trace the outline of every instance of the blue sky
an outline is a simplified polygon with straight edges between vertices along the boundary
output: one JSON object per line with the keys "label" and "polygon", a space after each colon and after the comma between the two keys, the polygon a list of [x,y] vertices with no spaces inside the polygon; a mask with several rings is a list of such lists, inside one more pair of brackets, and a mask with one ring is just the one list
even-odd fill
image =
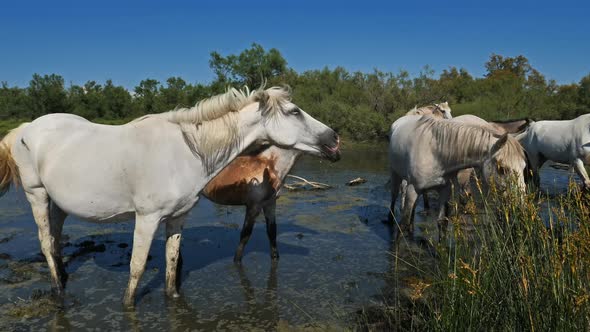
{"label": "blue sky", "polygon": [[536,69],[560,83],[571,83],[590,73],[590,1],[490,1],[479,3],[475,1],[319,1],[141,1],[13,1],[0,2],[0,81],[6,81],[11,85],[26,86],[33,73],[62,75],[68,83],[81,84],[91,79],[102,82],[110,78],[117,84],[132,88],[145,78],[155,78],[162,82],[170,76],[180,76],[189,82],[208,82],[214,77],[208,65],[209,53],[214,50],[223,54],[238,53],[255,42],[267,49],[274,47],[280,50],[290,66],[299,71],[340,65],[351,71],[371,71],[375,68],[395,72],[404,69],[415,75],[428,63],[437,73],[450,66],[463,67],[476,76],[483,76],[485,63],[492,52],[508,56],[525,55]]}

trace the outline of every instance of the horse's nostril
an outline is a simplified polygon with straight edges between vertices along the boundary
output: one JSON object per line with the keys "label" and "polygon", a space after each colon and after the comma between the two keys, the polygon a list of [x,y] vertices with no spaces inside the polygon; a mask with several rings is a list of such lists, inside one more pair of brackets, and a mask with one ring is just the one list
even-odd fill
{"label": "horse's nostril", "polygon": [[335,132],[332,134],[334,135],[334,139],[337,141],[339,141],[339,135]]}

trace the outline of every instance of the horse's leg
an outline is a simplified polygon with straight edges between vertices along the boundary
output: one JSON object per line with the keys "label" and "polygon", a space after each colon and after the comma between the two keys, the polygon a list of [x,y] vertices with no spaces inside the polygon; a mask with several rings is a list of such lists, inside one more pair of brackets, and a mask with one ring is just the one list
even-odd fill
{"label": "horse's leg", "polygon": [[574,168],[583,181],[583,182],[585,189],[590,189],[590,179],[585,168],[584,162],[580,159],[579,158],[574,161]]}
{"label": "horse's leg", "polygon": [[[64,222],[67,216],[65,212],[52,201],[50,201],[50,218],[52,230],[55,234],[57,243],[61,243],[61,236]],[[61,245],[58,245],[55,259],[58,266],[59,272],[61,275],[61,279],[63,287],[65,288],[68,277],[65,267],[62,260],[61,249]]]}
{"label": "horse's leg", "polygon": [[269,240],[270,246],[271,258],[274,262],[279,259],[279,253],[278,253],[276,237],[277,236],[276,215],[276,198],[273,198],[270,202],[263,206],[263,211],[265,218],[267,235]]}
{"label": "horse's leg", "polygon": [[180,284],[180,274],[182,267],[182,257],[180,251],[181,234],[185,219],[183,216],[166,221],[166,294],[171,297],[179,297],[178,291]]}
{"label": "horse's leg", "polygon": [[469,168],[461,170],[457,173],[457,176],[452,179],[454,184],[456,183],[457,191],[462,195],[460,196],[465,196],[465,203],[469,199],[472,194],[471,187],[471,180],[472,176],[475,171],[474,168]]}
{"label": "horse's leg", "polygon": [[450,184],[441,187],[438,192],[439,194],[439,211],[437,223],[439,234],[439,243],[446,237],[446,233],[448,224],[448,209],[449,201],[451,194],[452,188]]}
{"label": "horse's leg", "polygon": [[248,204],[246,207],[246,213],[244,222],[240,236],[240,242],[236,251],[234,258],[234,263],[240,263],[242,259],[244,249],[251,235],[254,225],[256,218],[260,214],[261,208],[256,204]]}
{"label": "horse's leg", "polygon": [[533,185],[537,191],[540,187],[540,178],[539,171],[542,164],[540,161],[541,157],[539,153],[530,153],[528,156],[528,161],[527,165],[528,171],[525,171],[525,178],[526,182],[530,181],[532,177],[532,180]]}
{"label": "horse's leg", "polygon": [[60,242],[63,219],[57,218],[54,219],[50,218],[50,204],[47,192],[43,187],[36,188],[26,188],[26,196],[31,205],[32,210],[35,221],[38,227],[38,235],[42,251],[48,263],[52,281],[52,288],[58,297],[63,299],[64,291],[64,284],[65,278],[62,274],[63,268],[63,264],[61,258]]}
{"label": "horse's leg", "polygon": [[423,201],[423,206],[425,210],[429,210],[430,208],[428,193],[429,192],[425,191],[422,193]]}
{"label": "horse's leg", "polygon": [[132,254],[130,265],[130,276],[127,289],[124,296],[124,304],[127,306],[133,306],[136,290],[140,279],[145,269],[147,259],[150,247],[157,229],[161,220],[161,215],[142,215],[136,214]]}
{"label": "horse's leg", "polygon": [[402,212],[402,222],[399,228],[398,237],[400,233],[406,231],[411,231],[412,227],[413,214],[415,210],[415,207],[418,196],[412,184],[408,184],[406,188],[406,193],[403,211]]}
{"label": "horse's leg", "polygon": [[397,196],[400,190],[400,186],[401,184],[402,195],[402,201],[405,195],[405,190],[407,186],[407,181],[402,181],[401,177],[394,173],[391,173],[391,197],[390,210],[388,216],[388,220],[389,224],[393,225],[395,217],[395,205],[397,198]]}

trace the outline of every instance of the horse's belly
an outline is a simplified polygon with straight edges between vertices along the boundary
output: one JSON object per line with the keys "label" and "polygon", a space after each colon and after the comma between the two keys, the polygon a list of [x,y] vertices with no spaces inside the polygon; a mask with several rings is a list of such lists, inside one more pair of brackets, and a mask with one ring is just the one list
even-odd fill
{"label": "horse's belly", "polygon": [[42,181],[46,189],[51,200],[67,213],[87,220],[100,221],[119,220],[128,218],[123,215],[134,212],[134,203],[127,187],[119,181],[114,181],[109,176],[94,174],[83,174],[79,170],[69,173],[63,170],[54,170],[43,176]]}
{"label": "horse's belly", "polygon": [[81,197],[71,197],[53,193],[48,191],[51,200],[65,212],[85,220],[99,222],[115,222],[132,219],[135,211],[132,205],[120,200],[116,201],[110,199],[105,196],[92,198],[84,195]]}
{"label": "horse's belly", "polygon": [[72,213],[71,215],[75,216],[83,220],[96,223],[116,223],[134,220],[135,216],[135,212],[125,212],[121,213],[108,216],[99,216],[101,217],[93,216],[80,216]]}

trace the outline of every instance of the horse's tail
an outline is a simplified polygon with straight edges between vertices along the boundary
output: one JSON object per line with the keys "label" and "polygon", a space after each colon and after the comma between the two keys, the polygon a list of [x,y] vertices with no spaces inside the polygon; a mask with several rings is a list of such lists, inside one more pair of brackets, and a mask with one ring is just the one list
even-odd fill
{"label": "horse's tail", "polygon": [[9,189],[11,184],[18,185],[20,181],[18,168],[13,158],[11,149],[17,136],[29,123],[23,123],[18,127],[10,131],[0,142],[0,196],[4,195]]}

